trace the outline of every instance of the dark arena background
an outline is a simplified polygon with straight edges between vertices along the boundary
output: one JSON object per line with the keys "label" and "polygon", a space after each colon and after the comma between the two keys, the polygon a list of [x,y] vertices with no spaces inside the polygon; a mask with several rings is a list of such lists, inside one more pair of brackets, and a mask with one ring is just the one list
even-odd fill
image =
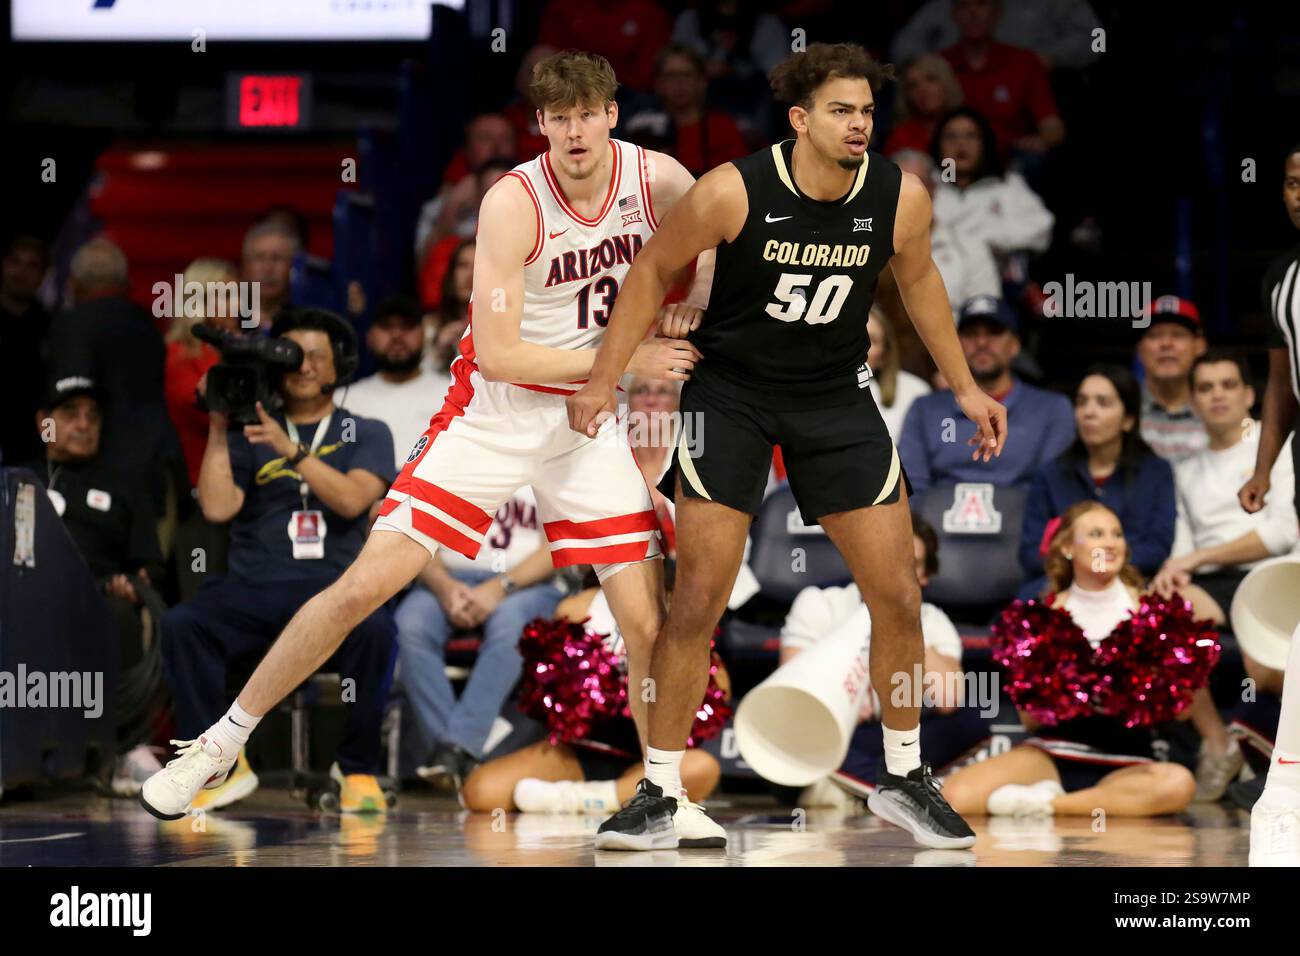
{"label": "dark arena background", "polygon": [[[622,901],[687,897],[645,881],[648,867],[754,869],[804,892],[869,894],[864,928],[931,913],[937,878],[963,922],[999,907],[1017,923],[1044,907],[1085,931],[1143,925],[1231,932],[1283,924],[1283,886],[1264,865],[1300,865],[1300,782],[1286,775],[1297,747],[1296,653],[1288,648],[1300,616],[1300,557],[1291,444],[1300,360],[1300,23],[1285,3],[1184,4],[1106,0],[8,0],[2,4],[4,144],[0,157],[0,896],[4,930],[99,926],[178,939],[201,907],[206,930],[257,929],[291,906],[298,939],[332,939],[341,918],[412,929],[461,914],[391,905],[388,893],[429,891],[411,867],[456,867],[497,914],[522,867],[639,869]],[[868,317],[782,282],[766,312],[813,336],[830,319],[863,327],[858,386],[874,406],[827,407],[825,417],[866,414],[909,492],[915,554],[900,578],[920,585],[924,666],[874,687],[867,652],[892,638],[870,624],[899,602],[846,563],[821,527],[800,520],[797,456],[776,445],[737,578],[713,631],[709,684],[681,768],[685,813],[726,831],[725,845],[600,850],[597,831],[646,776],[631,711],[656,706],[642,640],[621,637],[592,565],[662,549],[671,607],[710,535],[656,488],[635,522],[558,512],[538,479],[487,510],[415,473],[424,456],[466,432],[487,392],[519,377],[482,374],[502,254],[481,247],[480,203],[501,182],[524,198],[510,225],[527,249],[555,248],[545,320],[588,332],[633,319],[613,302],[654,227],[672,227],[653,157],[664,153],[694,178],[753,153],[770,168],[798,113],[773,95],[772,69],[823,44],[854,44],[895,70],[868,114],[804,104],[868,140],[867,189],[895,163],[931,197],[930,249],[958,334],[943,332],[983,395],[1008,408],[1003,455],[972,462],[969,423],[907,305],[922,299],[885,266]],[[237,759],[167,815],[141,805],[210,734],[289,621],[317,636],[335,622],[305,615],[361,552],[372,524],[403,512],[444,546],[408,586],[390,576],[340,648],[315,657],[313,675],[265,713]],[[622,196],[598,162],[595,200],[578,212],[559,115],[542,130],[530,89],[536,67],[565,49],[604,56],[616,76],[612,156],[643,157],[639,185]],[[890,747],[881,714],[909,695],[920,710],[922,760],[975,835],[972,846],[929,843],[876,814]],[[651,490],[687,442],[725,441],[725,425],[679,408],[682,382],[643,373],[620,380],[633,459]],[[540,420],[516,410],[506,444],[446,464],[475,488],[500,480],[500,457],[532,453]],[[751,188],[746,232],[809,204],[804,153],[791,152],[794,181],[776,206]],[[509,402],[557,411],[587,373]],[[815,929],[832,911],[812,897],[784,914]],[[898,880],[850,883],[842,867],[891,867]],[[853,227],[878,244],[893,200]],[[609,213],[638,235],[613,242],[595,221]],[[1267,492],[1252,512],[1238,501],[1243,484]],[[660,348],[693,349],[660,323]],[[353,904],[334,915],[315,898],[325,893]],[[280,881],[229,867],[296,871]],[[665,301],[688,301],[689,270]],[[532,909],[571,904],[541,890]]]}

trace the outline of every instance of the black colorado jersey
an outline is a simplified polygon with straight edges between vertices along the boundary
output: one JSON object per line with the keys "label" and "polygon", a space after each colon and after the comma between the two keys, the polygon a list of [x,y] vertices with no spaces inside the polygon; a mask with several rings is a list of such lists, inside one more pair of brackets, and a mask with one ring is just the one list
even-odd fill
{"label": "black colorado jersey", "polygon": [[869,345],[866,324],[879,274],[893,254],[893,232],[901,180],[900,168],[880,154],[869,151],[847,195],[832,201],[813,200],[800,192],[791,173],[794,140],[788,140],[736,161],[748,196],[748,217],[734,241],[718,246],[710,301],[701,327],[688,337],[704,356],[693,376],[702,385],[738,390],[753,404],[790,408],[855,402],[858,389],[866,389],[870,374],[865,365]]}

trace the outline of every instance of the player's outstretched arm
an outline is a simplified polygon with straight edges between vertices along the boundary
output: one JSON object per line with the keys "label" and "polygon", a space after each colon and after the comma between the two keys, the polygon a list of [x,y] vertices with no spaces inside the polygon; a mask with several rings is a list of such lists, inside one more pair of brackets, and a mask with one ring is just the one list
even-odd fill
{"label": "player's outstretched arm", "polygon": [[731,164],[723,165],[703,176],[665,216],[660,228],[636,257],[617,300],[587,385],[567,400],[571,428],[594,436],[599,413],[616,411],[615,387],[654,319],[674,277],[702,253],[736,237],[742,227],[749,208],[740,172]]}
{"label": "player's outstretched arm", "polygon": [[1005,408],[980,390],[972,376],[958,340],[950,304],[941,276],[931,257],[931,207],[928,193],[916,176],[903,172],[894,231],[895,252],[892,267],[902,301],[920,337],[947,381],[964,413],[977,425],[978,431],[972,442],[976,447],[972,457],[988,458],[1001,454],[1007,436]]}
{"label": "player's outstretched arm", "polygon": [[587,377],[596,350],[555,349],[523,341],[520,336],[524,291],[524,264],[537,242],[536,214],[524,186],[513,176],[505,176],[488,191],[480,207],[474,265],[473,298],[473,334],[476,357],[480,372],[488,381],[518,381],[541,384],[573,382]]}
{"label": "player's outstretched arm", "polygon": [[[658,218],[665,217],[693,186],[696,181],[689,171],[672,156],[646,149],[647,176],[650,183],[651,201]],[[675,311],[691,310],[693,320],[675,333],[666,329],[662,330],[663,334],[683,338],[688,330],[699,326],[699,312],[707,307],[714,268],[715,250],[711,248],[702,251],[695,261],[695,274],[685,299]],[[675,286],[679,278],[675,276],[671,284]]]}

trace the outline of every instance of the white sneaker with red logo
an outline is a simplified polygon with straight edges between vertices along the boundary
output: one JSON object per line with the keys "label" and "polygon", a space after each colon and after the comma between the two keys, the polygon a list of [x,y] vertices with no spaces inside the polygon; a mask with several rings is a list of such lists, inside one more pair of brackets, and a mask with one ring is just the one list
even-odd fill
{"label": "white sneaker with red logo", "polygon": [[178,747],[177,756],[145,781],[140,792],[140,801],[144,808],[155,817],[165,820],[175,820],[185,816],[196,795],[203,789],[212,789],[220,786],[236,763],[239,751],[226,754],[221,745],[207,735],[201,735],[198,739],[189,741],[171,740],[171,744]]}

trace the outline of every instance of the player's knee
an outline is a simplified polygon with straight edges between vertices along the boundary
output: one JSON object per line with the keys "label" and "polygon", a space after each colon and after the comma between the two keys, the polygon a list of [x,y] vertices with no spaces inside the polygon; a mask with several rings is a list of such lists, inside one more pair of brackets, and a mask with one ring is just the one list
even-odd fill
{"label": "player's knee", "polygon": [[899,577],[873,594],[868,604],[873,621],[888,621],[895,627],[907,624],[919,624],[922,600],[920,587],[914,575],[910,572]]}

